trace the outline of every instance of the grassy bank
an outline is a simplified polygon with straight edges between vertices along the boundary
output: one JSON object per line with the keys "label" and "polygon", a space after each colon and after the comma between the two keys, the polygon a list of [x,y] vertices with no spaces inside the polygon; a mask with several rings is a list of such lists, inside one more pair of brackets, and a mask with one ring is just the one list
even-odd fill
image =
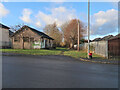
{"label": "grassy bank", "polygon": [[[40,49],[41,50],[37,49],[0,49],[0,51],[8,53],[15,53],[22,54],[37,55],[61,55],[70,56],[76,58],[81,58],[79,57],[83,58],[87,58],[87,52],[85,51],[79,51],[79,52],[75,50],[70,50],[66,48],[62,48],[58,47],[57,48],[52,50]],[[93,54],[93,58],[102,58],[102,57],[96,54]]]}
{"label": "grassy bank", "polygon": [[[86,51],[78,51],[80,52],[73,50],[69,51],[65,51],[64,54],[64,55],[69,56],[76,58],[87,58],[88,55]],[[96,58],[103,59],[103,57],[99,55],[95,54],[93,54],[93,58]]]}
{"label": "grassy bank", "polygon": [[22,54],[35,55],[58,55],[62,52],[61,51],[57,50],[52,50],[40,49],[41,50],[35,49],[23,49],[25,50],[21,49],[4,49],[0,50],[1,51],[7,53],[13,53]]}

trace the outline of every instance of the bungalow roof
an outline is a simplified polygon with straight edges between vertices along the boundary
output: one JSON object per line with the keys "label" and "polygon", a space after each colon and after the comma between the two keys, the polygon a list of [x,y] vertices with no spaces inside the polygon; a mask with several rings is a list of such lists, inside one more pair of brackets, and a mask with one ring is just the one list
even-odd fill
{"label": "bungalow roof", "polygon": [[44,33],[37,30],[26,25],[25,24],[22,28],[15,32],[12,36],[13,36],[18,33],[22,31],[22,29],[26,28],[27,27],[31,29],[31,30],[44,38],[46,38],[54,40],[54,39]]}
{"label": "bungalow roof", "polygon": [[120,32],[119,34],[109,39],[110,40],[116,39],[120,38]]}
{"label": "bungalow roof", "polygon": [[0,22],[0,27],[3,28],[10,29],[8,26],[4,25],[1,23]]}

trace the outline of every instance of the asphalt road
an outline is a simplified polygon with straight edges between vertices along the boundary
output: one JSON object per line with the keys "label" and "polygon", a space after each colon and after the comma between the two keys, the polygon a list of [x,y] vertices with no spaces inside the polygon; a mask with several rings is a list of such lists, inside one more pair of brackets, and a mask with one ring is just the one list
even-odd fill
{"label": "asphalt road", "polygon": [[74,59],[70,57],[64,56],[3,56],[3,88],[117,88],[118,86],[118,66],[116,65],[102,64],[86,62],[82,62],[78,60]]}

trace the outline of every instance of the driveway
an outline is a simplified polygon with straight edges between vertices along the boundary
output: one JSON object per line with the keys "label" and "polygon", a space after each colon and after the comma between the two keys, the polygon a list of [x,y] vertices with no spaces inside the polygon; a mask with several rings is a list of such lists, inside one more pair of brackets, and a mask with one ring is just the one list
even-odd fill
{"label": "driveway", "polygon": [[86,62],[83,62],[73,58],[65,56],[3,56],[3,88],[117,88],[118,86],[118,66],[116,65],[102,64]]}

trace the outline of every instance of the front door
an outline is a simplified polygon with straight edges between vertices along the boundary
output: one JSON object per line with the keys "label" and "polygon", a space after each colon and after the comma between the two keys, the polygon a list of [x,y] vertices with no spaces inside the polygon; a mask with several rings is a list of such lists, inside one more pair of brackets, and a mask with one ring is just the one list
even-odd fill
{"label": "front door", "polygon": [[23,37],[23,49],[30,49],[30,46],[29,37]]}

